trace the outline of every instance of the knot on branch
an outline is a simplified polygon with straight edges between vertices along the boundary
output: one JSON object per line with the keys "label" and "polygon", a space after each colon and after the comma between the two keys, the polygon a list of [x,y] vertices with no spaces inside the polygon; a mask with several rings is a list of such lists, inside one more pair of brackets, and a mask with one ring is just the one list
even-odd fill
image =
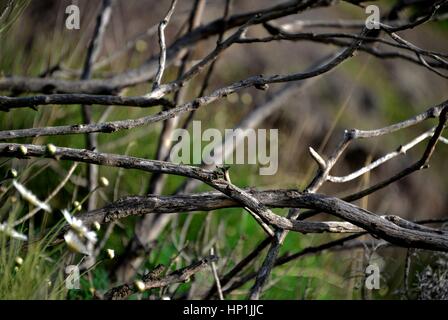
{"label": "knot on branch", "polygon": [[195,99],[192,103],[192,109],[196,110],[197,109],[199,108],[201,103],[199,99]]}
{"label": "knot on branch", "polygon": [[344,131],[344,137],[348,140],[356,139],[358,135],[358,130],[356,129],[348,129]]}
{"label": "knot on branch", "polygon": [[102,132],[108,133],[112,133],[118,131],[118,127],[114,124],[110,123],[108,123],[104,125],[102,129]]}

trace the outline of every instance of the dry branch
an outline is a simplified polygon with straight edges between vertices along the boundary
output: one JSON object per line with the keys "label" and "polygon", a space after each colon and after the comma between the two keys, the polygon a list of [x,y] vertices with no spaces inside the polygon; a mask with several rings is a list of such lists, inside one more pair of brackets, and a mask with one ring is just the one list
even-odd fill
{"label": "dry branch", "polygon": [[[248,192],[229,183],[215,171],[206,170],[197,167],[182,165],[177,165],[167,162],[143,159],[119,155],[101,153],[85,150],[55,147],[55,151],[50,153],[45,146],[24,145],[28,151],[27,156],[53,158],[64,160],[70,160],[101,165],[143,170],[143,171],[156,172],[185,176],[203,181],[251,210],[261,217],[267,223],[281,229],[292,230],[300,232],[310,231],[298,221],[279,216],[275,214]],[[428,233],[413,229],[407,229],[377,215],[336,198],[328,197],[322,198],[310,193],[306,198],[309,206],[313,205],[314,209],[329,213],[355,225],[381,238],[398,245],[444,251],[448,251],[448,238],[443,235]],[[24,157],[20,150],[20,144],[0,144],[0,156],[23,158]],[[441,130],[439,126],[434,136]]]}
{"label": "dry branch", "polygon": [[141,278],[145,288],[137,288],[135,284],[125,284],[111,289],[104,294],[104,299],[109,300],[120,300],[125,299],[130,295],[140,291],[145,291],[156,288],[162,288],[177,283],[182,283],[188,281],[195,274],[205,269],[212,263],[217,260],[217,256],[209,256],[190,265],[190,266],[174,271],[165,276],[158,274],[161,268],[156,268],[156,272],[150,272]]}

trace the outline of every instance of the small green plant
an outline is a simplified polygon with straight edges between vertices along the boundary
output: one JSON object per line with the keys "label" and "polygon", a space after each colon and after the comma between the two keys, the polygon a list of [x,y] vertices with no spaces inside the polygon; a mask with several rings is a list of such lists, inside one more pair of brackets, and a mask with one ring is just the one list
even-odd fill
{"label": "small green plant", "polygon": [[0,233],[0,299],[63,299],[66,295],[66,290],[64,284],[64,269],[61,260],[60,250],[56,248],[51,249],[50,244],[52,240],[49,236],[39,240],[33,240],[26,242],[8,237],[5,233]]}

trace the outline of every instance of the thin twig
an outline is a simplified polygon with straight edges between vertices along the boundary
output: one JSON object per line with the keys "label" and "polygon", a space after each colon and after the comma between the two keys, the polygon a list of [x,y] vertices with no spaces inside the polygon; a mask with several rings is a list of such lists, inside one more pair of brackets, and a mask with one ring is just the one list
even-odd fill
{"label": "thin twig", "polygon": [[[224,300],[224,296],[223,295],[219,277],[218,275],[216,266],[214,262],[212,260],[211,264],[212,272],[214,277],[217,290],[218,294],[220,300]],[[214,254],[214,248],[212,247],[210,251],[211,256],[215,255]]]}
{"label": "thin twig", "polygon": [[152,89],[153,91],[157,89],[160,85],[163,75],[165,69],[166,61],[166,56],[165,29],[169,22],[174,11],[175,7],[177,3],[177,0],[173,0],[167,13],[164,18],[160,23],[158,28],[159,40],[160,51],[159,62],[159,67],[156,75],[154,81]]}

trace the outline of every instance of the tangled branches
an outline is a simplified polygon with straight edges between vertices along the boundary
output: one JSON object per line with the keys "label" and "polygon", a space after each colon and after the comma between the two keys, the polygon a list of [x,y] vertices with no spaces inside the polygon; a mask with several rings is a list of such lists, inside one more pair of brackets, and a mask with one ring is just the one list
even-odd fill
{"label": "tangled branches", "polygon": [[[336,148],[327,156],[309,146],[309,154],[316,164],[318,169],[304,190],[290,189],[260,190],[256,188],[240,188],[231,181],[228,168],[205,164],[198,166],[174,163],[169,159],[174,131],[181,116],[188,116],[182,127],[187,129],[195,112],[215,102],[252,88],[264,90],[275,84],[282,86],[262,104],[250,111],[235,128],[243,131],[257,127],[279,109],[296,93],[336,69],[359,53],[383,60],[388,59],[401,60],[422,68],[440,78],[447,78],[448,54],[421,48],[406,39],[401,32],[418,28],[424,24],[444,19],[448,1],[431,2],[430,9],[413,17],[399,18],[409,4],[402,0],[382,17],[377,29],[368,29],[363,20],[345,21],[302,20],[299,13],[338,5],[338,1],[290,1],[245,13],[231,13],[231,1],[227,0],[222,18],[203,24],[201,18],[207,6],[204,0],[196,0],[189,16],[187,30],[168,45],[166,32],[178,5],[176,0],[172,1],[158,27],[159,52],[138,67],[104,78],[93,78],[114,2],[104,0],[100,9],[80,78],[6,76],[0,79],[0,91],[10,94],[0,97],[0,112],[33,112],[42,108],[66,108],[70,105],[82,105],[83,122],[55,126],[49,125],[0,131],[0,156],[6,159],[28,159],[35,158],[88,164],[87,187],[90,196],[98,189],[97,166],[132,169],[153,173],[148,194],[128,196],[98,209],[96,196],[89,198],[88,210],[76,216],[83,225],[113,224],[132,216],[138,216],[135,231],[112,273],[114,278],[125,284],[109,290],[101,298],[122,299],[136,292],[165,287],[187,280],[194,274],[217,261],[217,257],[211,256],[164,276],[150,274],[143,277],[142,283],[130,284],[153,242],[176,213],[206,212],[238,206],[249,212],[268,236],[221,278],[214,268],[215,284],[201,297],[208,298],[229,293],[256,278],[247,298],[259,299],[266,286],[272,269],[304,255],[316,253],[349,243],[367,234],[396,246],[448,252],[448,235],[446,231],[393,215],[376,213],[351,203],[372,194],[417,171],[427,168],[438,143],[448,144],[443,132],[447,122],[448,100],[412,117],[381,128],[367,130],[347,129]],[[297,70],[284,74],[249,75],[207,92],[217,59],[225,59],[224,54],[230,47],[263,44],[270,46],[277,42],[311,42],[326,46],[337,47],[336,51],[317,61],[304,70]],[[389,135],[431,120],[439,121],[433,127],[390,152],[347,174],[340,176],[331,173],[355,141]],[[164,123],[155,159],[102,152],[95,134],[108,134],[140,127],[149,128],[160,122]],[[413,164],[379,182],[354,193],[339,197],[321,193],[320,189],[327,183],[345,183],[363,177],[427,140],[423,155]],[[279,257],[279,252],[289,231],[305,234],[324,233],[349,233],[353,235],[316,247],[309,247],[298,253]],[[94,122],[91,111],[92,105],[112,105],[121,107],[162,108],[159,112],[139,118]],[[24,143],[10,140],[64,135],[86,135],[85,148]],[[218,38],[216,45],[203,58],[193,62],[191,49],[213,36]],[[161,195],[167,174],[187,178],[172,195]],[[205,75],[199,96],[189,99],[185,88]],[[268,251],[259,270],[239,276],[268,247]],[[125,96],[125,90],[141,84],[151,90],[140,96]],[[168,68],[180,65],[177,78],[164,82]],[[213,188],[213,192],[193,193],[201,182]],[[329,214],[333,219],[308,220],[320,213]],[[274,213],[273,208],[289,208],[287,216]],[[25,225],[40,209],[18,220]],[[15,230],[4,222],[1,230]],[[289,16],[296,20],[286,23],[281,18]],[[219,150],[226,158],[232,150]],[[337,31],[319,32],[313,30],[332,29]],[[64,185],[73,173],[74,168],[64,180]]]}

